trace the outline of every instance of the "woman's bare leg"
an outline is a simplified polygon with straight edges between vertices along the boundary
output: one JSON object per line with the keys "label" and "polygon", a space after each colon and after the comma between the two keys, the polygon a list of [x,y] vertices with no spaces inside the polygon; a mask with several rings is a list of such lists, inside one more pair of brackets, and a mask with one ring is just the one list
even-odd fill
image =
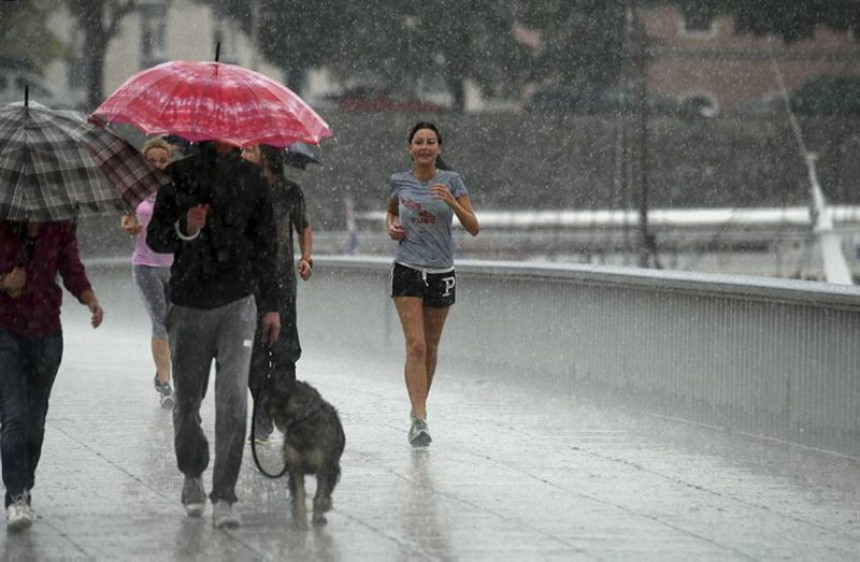
{"label": "woman's bare leg", "polygon": [[422,299],[414,297],[394,297],[394,301],[404,334],[406,351],[406,356],[404,372],[406,385],[412,407],[413,414],[420,419],[426,419],[426,401],[429,388],[427,372],[427,349],[426,345]]}
{"label": "woman's bare leg", "polygon": [[427,395],[429,395],[436,369],[438,354],[438,349],[446,319],[449,311],[449,307],[441,308],[428,308],[423,309],[423,320],[425,336],[425,341],[426,357],[425,361],[427,378]]}

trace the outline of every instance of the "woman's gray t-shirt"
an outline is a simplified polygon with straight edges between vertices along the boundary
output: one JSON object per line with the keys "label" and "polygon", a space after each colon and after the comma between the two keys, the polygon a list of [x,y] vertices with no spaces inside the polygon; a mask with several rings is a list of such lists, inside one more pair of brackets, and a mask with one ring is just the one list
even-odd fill
{"label": "woman's gray t-shirt", "polygon": [[442,200],[433,198],[430,194],[430,186],[437,184],[442,184],[448,187],[455,199],[468,194],[460,174],[453,171],[441,170],[430,181],[418,181],[411,171],[393,174],[390,179],[390,196],[398,199],[400,222],[406,232],[406,237],[398,244],[393,261],[406,265],[430,269],[450,269],[453,265],[456,246],[452,236],[453,209]]}

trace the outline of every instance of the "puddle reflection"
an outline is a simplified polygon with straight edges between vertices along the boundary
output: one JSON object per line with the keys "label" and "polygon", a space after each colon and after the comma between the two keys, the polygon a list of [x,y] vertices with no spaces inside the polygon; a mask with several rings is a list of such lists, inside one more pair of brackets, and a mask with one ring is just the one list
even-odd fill
{"label": "puddle reflection", "polygon": [[447,561],[456,559],[449,543],[449,530],[447,521],[439,518],[439,507],[437,503],[441,496],[436,493],[433,478],[433,466],[430,448],[416,448],[412,450],[410,477],[412,481],[404,512],[405,535],[409,542],[431,559]]}

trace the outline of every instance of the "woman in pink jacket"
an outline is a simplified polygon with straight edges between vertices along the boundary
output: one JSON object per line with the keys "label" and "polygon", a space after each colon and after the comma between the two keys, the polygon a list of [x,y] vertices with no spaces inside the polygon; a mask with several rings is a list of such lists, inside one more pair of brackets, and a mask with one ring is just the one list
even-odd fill
{"label": "woman in pink jacket", "polygon": [[[151,350],[156,369],[154,383],[161,405],[167,409],[173,406],[173,393],[170,383],[170,354],[165,319],[169,300],[168,285],[173,255],[154,252],[146,243],[146,228],[152,216],[155,200],[155,194],[139,204],[134,215],[124,215],[121,222],[121,228],[126,232],[137,237],[132,257],[133,277],[152,324]],[[172,147],[161,138],[153,138],[144,145],[142,152],[150,163],[162,170],[172,161]]]}

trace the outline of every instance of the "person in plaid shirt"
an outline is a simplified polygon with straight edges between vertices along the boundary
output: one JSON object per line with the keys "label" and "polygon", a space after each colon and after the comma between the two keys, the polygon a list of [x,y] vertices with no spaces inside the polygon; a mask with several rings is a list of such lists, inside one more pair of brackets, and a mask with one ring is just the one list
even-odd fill
{"label": "person in plaid shirt", "polygon": [[7,530],[16,531],[28,528],[33,520],[30,505],[36,470],[41,454],[49,399],[62,357],[63,339],[60,318],[62,292],[57,282],[58,273],[67,290],[91,311],[91,325],[96,328],[102,323],[103,313],[80,260],[74,225],[71,221],[35,223],[0,221],[0,345],[0,450],[7,516]]}

